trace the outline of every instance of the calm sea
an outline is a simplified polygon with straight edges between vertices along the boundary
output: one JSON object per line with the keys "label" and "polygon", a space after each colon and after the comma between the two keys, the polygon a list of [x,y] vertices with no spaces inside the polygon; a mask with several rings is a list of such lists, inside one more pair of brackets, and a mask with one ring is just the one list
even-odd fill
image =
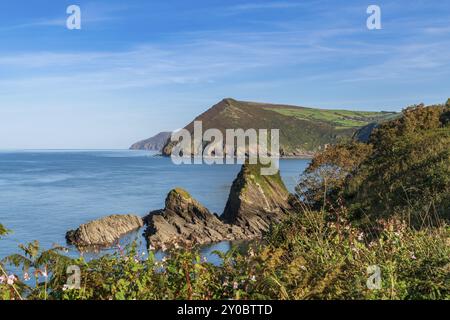
{"label": "calm sea", "polygon": [[[225,205],[230,187],[240,168],[238,165],[174,165],[169,158],[160,157],[151,152],[143,151],[114,150],[88,151],[41,151],[0,151],[0,223],[14,232],[0,240],[0,258],[18,252],[17,244],[38,240],[44,248],[49,248],[54,244],[66,245],[65,234],[67,230],[76,228],[81,224],[111,214],[133,213],[142,216],[153,210],[163,208],[166,194],[174,187],[182,187],[212,211],[221,214]],[[292,192],[299,176],[308,164],[308,160],[288,159],[280,162],[282,178]],[[203,248],[203,254],[207,256],[214,250],[227,250],[231,244],[225,242]],[[145,242],[141,235],[141,230],[128,237],[134,237]],[[73,256],[79,255],[75,248],[69,246],[69,254]],[[96,257],[98,253],[90,255]]]}

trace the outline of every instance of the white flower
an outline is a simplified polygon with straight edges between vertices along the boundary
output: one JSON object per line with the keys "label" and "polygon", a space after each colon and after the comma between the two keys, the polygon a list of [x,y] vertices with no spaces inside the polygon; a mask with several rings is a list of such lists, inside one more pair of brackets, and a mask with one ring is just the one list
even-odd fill
{"label": "white flower", "polygon": [[155,249],[155,247],[153,245],[149,245],[148,249],[152,251],[156,250]]}
{"label": "white flower", "polygon": [[62,289],[64,291],[68,290],[69,288],[67,284],[65,284]]}
{"label": "white flower", "polygon": [[9,285],[13,285],[16,279],[18,279],[13,275],[9,275],[11,276],[8,276],[7,280],[7,284]]}
{"label": "white flower", "polygon": [[255,282],[256,282],[256,277],[254,274],[252,277],[251,275],[250,281]]}
{"label": "white flower", "polygon": [[161,246],[161,249],[163,252],[167,250],[167,248],[163,243]]}
{"label": "white flower", "polygon": [[234,282],[233,285],[233,289],[236,290],[237,290],[239,285],[238,282]]}
{"label": "white flower", "polygon": [[302,265],[301,264],[300,269],[301,269],[305,271],[307,270],[306,266]]}
{"label": "white flower", "polygon": [[44,271],[41,272],[42,276],[45,278],[49,277],[48,276],[47,270],[45,268]]}
{"label": "white flower", "polygon": [[0,284],[3,284],[5,282],[6,278],[6,277],[2,275],[1,277],[0,275]]}
{"label": "white flower", "polygon": [[361,232],[358,236],[358,240],[361,241],[363,241],[364,237],[364,232]]}
{"label": "white flower", "polygon": [[142,256],[145,256],[146,254],[146,252],[142,252]]}
{"label": "white flower", "polygon": [[23,276],[23,277],[25,281],[29,281],[30,279],[30,277],[28,273],[26,271]]}

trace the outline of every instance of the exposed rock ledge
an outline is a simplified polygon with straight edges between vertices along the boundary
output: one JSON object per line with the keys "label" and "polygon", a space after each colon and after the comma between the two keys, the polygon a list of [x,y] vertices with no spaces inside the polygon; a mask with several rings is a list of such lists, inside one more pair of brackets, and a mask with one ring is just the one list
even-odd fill
{"label": "exposed rock ledge", "polygon": [[164,209],[151,212],[144,220],[148,227],[145,232],[148,244],[156,248],[175,244],[188,245],[195,245],[228,240],[238,240],[258,238],[270,228],[271,224],[281,221],[294,211],[297,204],[296,198],[289,194],[279,174],[268,176],[260,176],[260,166],[245,164],[242,168],[237,178],[234,180],[224,214],[220,217],[212,213],[189,195],[184,189],[173,189],[167,196]]}
{"label": "exposed rock ledge", "polygon": [[143,226],[143,219],[137,216],[128,214],[129,215],[113,215],[109,216],[83,224],[77,230],[71,230],[66,233],[66,239],[69,244],[73,244],[79,247],[89,247],[87,246],[101,247],[110,246],[124,235]]}

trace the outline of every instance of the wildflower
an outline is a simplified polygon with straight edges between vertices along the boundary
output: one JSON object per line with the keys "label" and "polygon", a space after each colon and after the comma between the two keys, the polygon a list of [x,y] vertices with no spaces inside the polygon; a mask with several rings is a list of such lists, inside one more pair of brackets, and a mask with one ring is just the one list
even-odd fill
{"label": "wildflower", "polygon": [[308,269],[303,265],[301,265],[300,268],[301,269],[305,271]]}
{"label": "wildflower", "polygon": [[152,251],[156,250],[155,249],[155,247],[153,245],[149,245],[148,249]]}
{"label": "wildflower", "polygon": [[142,256],[145,256],[146,254],[146,252],[142,252]]}
{"label": "wildflower", "polygon": [[416,255],[415,257],[414,253],[411,253],[411,258],[412,260],[416,260]]}
{"label": "wildflower", "polygon": [[48,276],[47,269],[43,269],[45,270],[41,272],[42,276],[45,278],[49,277]]}
{"label": "wildflower", "polygon": [[205,264],[207,262],[207,258],[205,255],[202,259]]}
{"label": "wildflower", "polygon": [[256,282],[256,276],[254,275],[252,275],[250,279],[250,281],[255,282]]}
{"label": "wildflower", "polygon": [[161,246],[161,249],[164,253],[167,249],[167,248],[163,243]]}
{"label": "wildflower", "polygon": [[167,257],[163,257],[162,260],[162,262],[166,262],[167,261]]}
{"label": "wildflower", "polygon": [[7,280],[7,284],[9,285],[13,285],[14,283],[17,279],[14,275],[9,275],[11,276],[8,276]]}
{"label": "wildflower", "polygon": [[174,246],[175,249],[179,249],[180,247],[178,243],[176,242],[175,241]]}
{"label": "wildflower", "polygon": [[364,237],[364,232],[361,232],[358,236],[358,240],[361,241],[363,241]]}
{"label": "wildflower", "polygon": [[30,277],[28,273],[26,271],[23,276],[23,277],[25,281],[29,281],[30,279]]}
{"label": "wildflower", "polygon": [[64,291],[68,290],[69,288],[67,284],[64,284],[63,288],[61,289]]}
{"label": "wildflower", "polygon": [[5,282],[6,278],[6,277],[2,275],[1,277],[0,275],[0,284],[3,284]]}
{"label": "wildflower", "polygon": [[235,281],[233,284],[233,289],[236,290],[237,290],[239,285],[238,282]]}

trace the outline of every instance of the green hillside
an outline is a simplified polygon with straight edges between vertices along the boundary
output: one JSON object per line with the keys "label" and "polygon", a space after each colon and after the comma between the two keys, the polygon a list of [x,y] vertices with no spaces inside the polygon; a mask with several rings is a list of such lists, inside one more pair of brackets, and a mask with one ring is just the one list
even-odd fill
{"label": "green hillside", "polygon": [[[395,116],[397,113],[385,112],[366,112],[342,110],[334,110],[318,109],[284,105],[238,101],[230,98],[223,100],[193,120],[202,121],[204,131],[210,128],[217,128],[224,133],[226,129],[234,129],[241,128],[245,130],[250,128],[259,129],[280,129],[281,156],[310,156],[315,152],[321,149],[326,145],[335,143],[344,137],[350,137],[360,128],[372,122],[381,122]],[[163,150],[164,155],[170,155],[174,143],[168,143]],[[193,121],[184,128],[193,133]]]}
{"label": "green hillside", "polygon": [[408,108],[403,111],[401,117],[384,123],[374,130],[367,143],[347,142],[329,148],[315,157],[302,179],[297,190],[308,199],[310,205],[322,208],[326,189],[330,201],[344,200],[355,218],[370,221],[374,218],[398,216],[416,227],[431,224],[435,225],[441,220],[450,221],[450,99],[446,104],[429,106],[419,105]]}

